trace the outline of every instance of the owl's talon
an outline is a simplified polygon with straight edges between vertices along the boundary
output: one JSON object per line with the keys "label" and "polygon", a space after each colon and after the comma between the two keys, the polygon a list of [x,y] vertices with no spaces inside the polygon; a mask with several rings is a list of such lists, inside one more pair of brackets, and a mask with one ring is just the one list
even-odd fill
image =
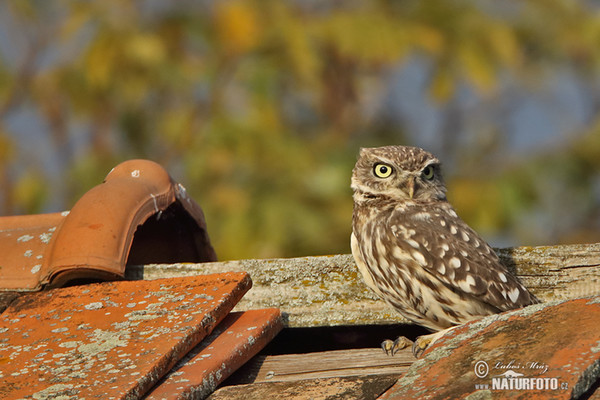
{"label": "owl's talon", "polygon": [[396,340],[392,341],[388,339],[384,340],[381,344],[383,351],[388,355],[392,356],[397,352],[414,344],[407,338],[403,336],[399,336]]}
{"label": "owl's talon", "polygon": [[387,339],[383,341],[382,340],[381,346],[382,350],[387,354],[385,355],[390,355],[390,352],[392,353],[391,355],[393,355],[393,345],[394,345],[392,341],[388,339]]}
{"label": "owl's talon", "polygon": [[412,346],[412,351],[415,358],[420,358],[424,351],[431,345],[434,340],[433,335],[424,335],[419,337],[418,337],[415,341]]}
{"label": "owl's talon", "polygon": [[420,358],[424,351],[433,345],[434,343],[448,332],[456,328],[456,325],[448,328],[431,334],[419,336],[415,341],[412,347],[412,351],[415,358]]}

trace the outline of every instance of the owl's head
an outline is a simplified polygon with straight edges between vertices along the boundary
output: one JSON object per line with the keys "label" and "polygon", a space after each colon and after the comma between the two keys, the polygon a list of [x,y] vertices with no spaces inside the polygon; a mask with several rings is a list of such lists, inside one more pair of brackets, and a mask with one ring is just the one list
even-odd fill
{"label": "owl's head", "polygon": [[362,148],[357,162],[354,168],[351,183],[355,201],[365,201],[369,199],[391,199],[399,201],[432,202],[446,199],[446,189],[441,175],[440,162],[436,157],[422,149],[416,147],[400,146],[386,146],[375,148]]}

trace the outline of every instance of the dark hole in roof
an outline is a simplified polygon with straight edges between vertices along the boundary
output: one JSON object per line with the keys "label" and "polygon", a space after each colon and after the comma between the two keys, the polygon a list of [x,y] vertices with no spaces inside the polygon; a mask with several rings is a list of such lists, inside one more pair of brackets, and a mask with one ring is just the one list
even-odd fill
{"label": "dark hole in roof", "polygon": [[128,256],[126,265],[139,265],[160,263],[195,262],[193,263],[215,261],[214,252],[210,246],[206,232],[185,210],[178,200],[164,210],[151,216],[141,225],[136,230]]}

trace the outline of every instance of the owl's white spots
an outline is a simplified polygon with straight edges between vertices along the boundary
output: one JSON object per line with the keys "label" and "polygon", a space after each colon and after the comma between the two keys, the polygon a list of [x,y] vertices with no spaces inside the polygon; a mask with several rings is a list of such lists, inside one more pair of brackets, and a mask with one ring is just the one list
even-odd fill
{"label": "owl's white spots", "polygon": [[444,263],[440,262],[436,265],[436,268],[439,273],[443,275],[445,273],[446,269]]}
{"label": "owl's white spots", "polygon": [[508,292],[508,296],[510,300],[514,303],[516,303],[519,296],[519,289],[518,287],[514,287],[513,289]]}
{"label": "owl's white spots", "polygon": [[465,250],[461,249],[459,252],[461,255],[462,256],[466,258],[467,256],[468,258],[468,254]]}
{"label": "owl's white spots", "polygon": [[422,266],[427,266],[427,263],[423,254],[417,251],[413,251],[411,254],[416,261]]}
{"label": "owl's white spots", "polygon": [[477,238],[473,238],[472,243],[476,249],[477,248],[480,246],[480,243],[478,239]]}
{"label": "owl's white spots", "polygon": [[416,249],[419,249],[421,247],[419,243],[416,241],[412,239],[406,239],[406,243],[410,245],[412,247]]}
{"label": "owl's white spots", "polygon": [[415,235],[416,231],[413,229],[408,229],[404,226],[398,225],[392,225],[391,229],[393,234],[398,237],[402,237],[404,239],[408,239]]}
{"label": "owl's white spots", "polygon": [[446,221],[444,219],[440,219],[440,220],[439,222],[442,227],[445,227],[446,225]]}
{"label": "owl's white spots", "polygon": [[440,248],[438,252],[438,256],[441,258],[443,258],[445,256],[446,252],[443,248]]}
{"label": "owl's white spots", "polygon": [[461,264],[461,260],[456,257],[452,257],[449,261],[448,263],[450,267],[455,268],[455,269],[460,268]]}
{"label": "owl's white spots", "polygon": [[448,215],[449,214],[454,218],[458,218],[458,216],[454,210],[453,209],[449,209],[448,211]]}
{"label": "owl's white spots", "polygon": [[505,274],[503,272],[499,272],[498,275],[501,281],[505,283],[507,282],[507,278]]}
{"label": "owl's white spots", "polygon": [[450,232],[454,235],[456,235],[458,231],[456,226],[455,225],[451,225],[453,226],[450,226]]}
{"label": "owl's white spots", "polygon": [[431,214],[427,212],[418,212],[412,216],[412,218],[418,220],[422,220],[422,221],[431,219]]}
{"label": "owl's white spots", "polygon": [[449,247],[447,243],[442,243],[440,247],[442,247],[440,248],[447,252],[448,250],[449,252]]}
{"label": "owl's white spots", "polygon": [[476,285],[475,280],[472,275],[467,275],[466,279],[465,280],[469,285],[474,286]]}
{"label": "owl's white spots", "polygon": [[446,275],[451,281],[455,279],[455,270],[453,269],[448,269],[446,273]]}
{"label": "owl's white spots", "polygon": [[468,242],[470,239],[470,237],[466,231],[461,231],[461,236],[463,240]]}
{"label": "owl's white spots", "polygon": [[465,280],[462,280],[458,282],[460,287],[464,292],[468,293],[472,293],[473,291],[473,287],[475,286],[475,282],[473,277],[471,275],[467,275]]}

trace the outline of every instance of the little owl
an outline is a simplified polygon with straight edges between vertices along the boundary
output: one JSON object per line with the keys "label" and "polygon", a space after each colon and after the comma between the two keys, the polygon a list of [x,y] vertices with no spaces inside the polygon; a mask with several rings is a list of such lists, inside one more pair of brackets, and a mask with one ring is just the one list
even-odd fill
{"label": "little owl", "polygon": [[[376,148],[363,148],[353,171],[351,184],[354,202],[351,242],[352,253],[367,285],[406,318],[437,333],[419,337],[413,345],[413,352],[417,357],[448,329],[474,319],[504,311],[519,308],[539,302],[501,263],[489,245],[458,216],[447,200],[439,160],[431,154],[419,148],[402,146],[388,146]],[[381,347],[389,354],[409,345],[410,341],[402,336],[394,341],[385,340]]]}

